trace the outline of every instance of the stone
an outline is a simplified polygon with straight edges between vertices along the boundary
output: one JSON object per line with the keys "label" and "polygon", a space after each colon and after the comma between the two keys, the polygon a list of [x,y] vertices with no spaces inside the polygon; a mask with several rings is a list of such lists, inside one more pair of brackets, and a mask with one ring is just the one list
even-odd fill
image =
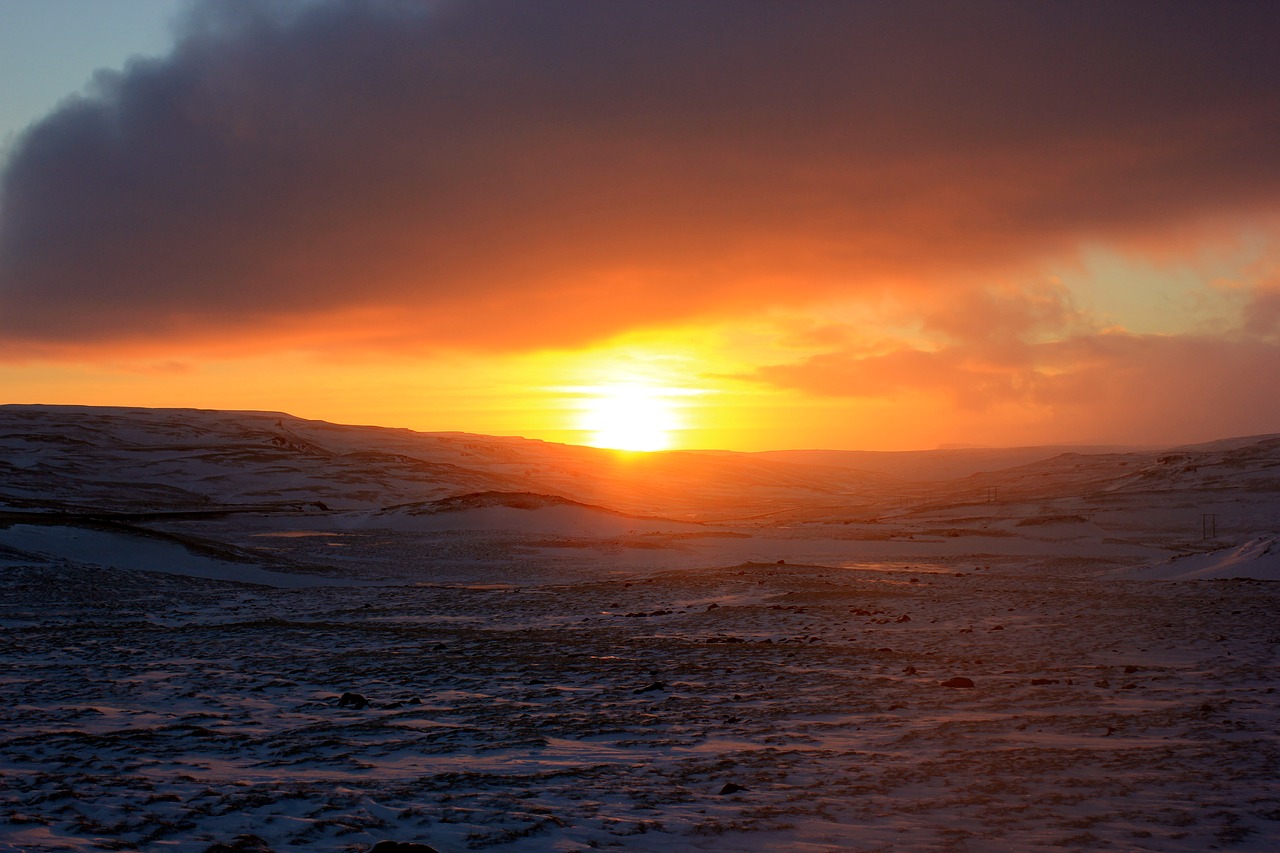
{"label": "stone", "polygon": [[338,702],[338,707],[347,707],[356,710],[360,710],[369,706],[369,701],[361,694],[350,692],[344,692]]}
{"label": "stone", "polygon": [[242,834],[235,837],[228,843],[216,843],[206,848],[205,853],[272,853],[272,848],[265,840],[256,835],[250,834]]}

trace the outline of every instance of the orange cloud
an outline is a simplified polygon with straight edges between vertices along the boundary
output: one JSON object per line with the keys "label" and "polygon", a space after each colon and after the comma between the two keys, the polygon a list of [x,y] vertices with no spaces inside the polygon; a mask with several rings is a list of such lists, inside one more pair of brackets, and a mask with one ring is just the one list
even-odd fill
{"label": "orange cloud", "polygon": [[[99,76],[94,95],[68,102],[26,132],[5,168],[0,198],[0,357],[70,356],[107,348],[507,349],[580,345],[631,329],[834,298],[890,283],[943,291],[1072,252],[1083,241],[1146,240],[1209,218],[1245,219],[1280,207],[1280,77],[1271,42],[1280,14],[1271,4],[1049,4],[502,2],[202,4],[170,56]],[[855,374],[855,387],[879,388],[882,375],[920,375],[919,363],[983,394],[1022,393],[1009,373],[974,365],[971,356],[906,353],[881,356],[877,374],[847,365],[807,368]],[[1070,323],[1070,306],[1048,292],[1024,304],[976,303],[951,316],[925,313],[924,325],[944,334],[982,324],[1011,340],[1030,326]]]}
{"label": "orange cloud", "polygon": [[[750,376],[769,385],[826,397],[908,399],[927,397],[946,399],[957,412],[1041,412],[1053,419],[1048,429],[1041,428],[1039,440],[1068,438],[1115,442],[1178,442],[1240,434],[1273,432],[1280,421],[1280,343],[1190,336],[1135,335],[1121,332],[1079,335],[1049,342],[1022,344],[1020,360],[1009,359],[987,360],[963,343],[928,351],[906,348],[871,357],[836,351],[820,354],[796,363],[760,367]],[[1003,431],[998,421],[991,422],[993,436]]]}

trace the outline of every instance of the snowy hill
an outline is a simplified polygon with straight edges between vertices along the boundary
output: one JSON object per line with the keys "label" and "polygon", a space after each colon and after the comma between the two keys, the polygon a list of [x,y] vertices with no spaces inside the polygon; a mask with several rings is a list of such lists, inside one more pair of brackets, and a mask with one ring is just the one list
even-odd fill
{"label": "snowy hill", "polygon": [[[1151,547],[1166,554],[1199,553],[1274,533],[1280,498],[1280,439],[1269,435],[1159,450],[964,449],[891,454],[810,451],[782,453],[676,452],[633,454],[514,438],[331,424],[278,413],[0,405],[0,511],[14,521],[33,513],[100,522],[149,523],[237,516],[236,530],[279,528],[434,530],[458,528],[611,534],[697,531],[697,524],[715,524],[785,539],[787,530],[814,529],[831,542],[913,540],[1003,553],[1038,548],[1093,555],[1111,549],[1131,557]],[[1077,518],[1073,525],[1030,524],[1036,518]],[[895,476],[891,471],[920,474],[921,480]],[[768,557],[734,552],[727,559]]]}

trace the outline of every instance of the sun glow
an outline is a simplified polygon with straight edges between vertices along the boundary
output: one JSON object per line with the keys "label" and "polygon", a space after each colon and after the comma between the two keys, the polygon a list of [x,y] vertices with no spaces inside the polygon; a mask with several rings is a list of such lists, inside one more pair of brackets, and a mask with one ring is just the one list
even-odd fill
{"label": "sun glow", "polygon": [[673,441],[672,432],[680,428],[679,418],[672,398],[673,394],[660,388],[638,384],[616,384],[593,389],[583,414],[582,428],[591,433],[590,446],[632,451],[654,451],[668,449]]}

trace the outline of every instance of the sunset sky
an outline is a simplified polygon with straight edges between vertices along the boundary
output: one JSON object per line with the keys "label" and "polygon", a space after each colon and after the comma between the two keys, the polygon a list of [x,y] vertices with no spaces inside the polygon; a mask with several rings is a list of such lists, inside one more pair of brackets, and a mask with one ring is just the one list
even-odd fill
{"label": "sunset sky", "polygon": [[621,444],[632,427],[670,447],[918,449],[948,444],[1171,443],[1280,431],[1280,4],[1269,2],[624,2],[228,2],[0,0],[0,401],[279,410],[322,420]]}

